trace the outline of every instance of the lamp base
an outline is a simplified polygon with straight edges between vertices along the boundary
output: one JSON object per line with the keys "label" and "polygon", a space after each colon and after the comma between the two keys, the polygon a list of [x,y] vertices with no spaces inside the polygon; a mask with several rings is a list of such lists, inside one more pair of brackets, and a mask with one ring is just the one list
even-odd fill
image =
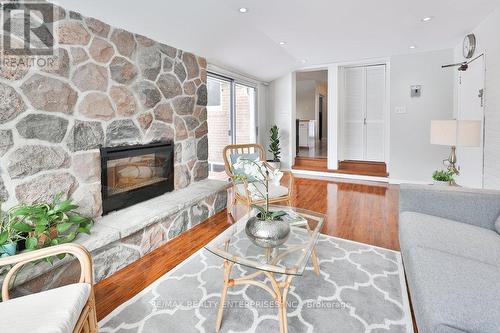
{"label": "lamp base", "polygon": [[451,151],[448,159],[443,161],[446,162],[447,162],[447,166],[448,170],[452,172],[457,175],[459,175],[459,167],[457,167],[457,161],[456,150],[456,146],[452,146],[451,149]]}

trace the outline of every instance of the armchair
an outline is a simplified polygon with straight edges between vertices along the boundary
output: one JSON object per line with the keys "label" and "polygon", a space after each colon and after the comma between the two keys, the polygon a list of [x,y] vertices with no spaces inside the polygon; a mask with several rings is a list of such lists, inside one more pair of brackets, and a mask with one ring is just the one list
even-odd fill
{"label": "armchair", "polygon": [[[2,301],[0,305],[0,332],[19,332],[84,333],[98,333],[93,284],[92,261],[89,253],[85,248],[77,244],[68,243],[8,257],[0,258],[0,266],[13,265],[6,275],[2,285]],[[78,283],[72,284],[26,296],[10,299],[9,290],[9,284],[15,274],[24,264],[60,254],[71,254],[79,261],[81,269],[80,277]]]}
{"label": "armchair", "polygon": [[[251,159],[259,160],[271,171],[275,170],[270,164],[266,162],[265,153],[263,146],[258,144],[240,144],[236,145],[229,145],[224,148],[223,153],[226,174],[232,179],[232,189],[233,197],[228,207],[228,211],[231,211],[234,205],[238,202],[246,206],[249,211],[252,204],[262,204],[266,201],[262,199],[256,200],[252,197],[248,188],[248,182],[244,181],[235,181],[235,175],[232,167],[238,157],[245,156]],[[288,205],[290,205],[293,192],[293,177],[292,173],[288,171],[283,171],[284,175],[287,180],[283,187],[284,180],[280,185],[269,184],[270,203],[284,202]]]}

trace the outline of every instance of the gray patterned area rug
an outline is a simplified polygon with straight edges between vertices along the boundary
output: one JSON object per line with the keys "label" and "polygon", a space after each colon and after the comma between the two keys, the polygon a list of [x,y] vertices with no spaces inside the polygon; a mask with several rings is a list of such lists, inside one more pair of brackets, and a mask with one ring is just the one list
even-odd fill
{"label": "gray patterned area rug", "polygon": [[[314,274],[311,262],[303,275],[293,279],[287,302],[288,324],[289,332],[337,332],[341,333],[358,332],[385,333],[392,332],[413,332],[409,307],[400,253],[359,243],[322,235],[317,246],[321,276]],[[223,260],[202,249],[130,300],[120,306],[100,322],[100,332],[133,333],[178,332],[182,333],[201,332],[214,332],[217,311],[223,284]],[[279,332],[278,309],[267,292],[255,286],[241,285],[229,289],[221,332]],[[248,268],[236,264],[232,272],[232,278],[253,272]]]}

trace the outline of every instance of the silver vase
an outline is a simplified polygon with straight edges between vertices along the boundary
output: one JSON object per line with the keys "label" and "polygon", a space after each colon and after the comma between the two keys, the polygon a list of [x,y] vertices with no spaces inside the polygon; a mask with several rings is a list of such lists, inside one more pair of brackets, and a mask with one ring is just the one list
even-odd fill
{"label": "silver vase", "polygon": [[256,217],[252,217],[247,221],[245,229],[247,235],[252,242],[256,245],[265,248],[273,248],[281,245],[285,243],[290,233],[290,226],[288,222],[277,220],[278,221],[260,220]]}

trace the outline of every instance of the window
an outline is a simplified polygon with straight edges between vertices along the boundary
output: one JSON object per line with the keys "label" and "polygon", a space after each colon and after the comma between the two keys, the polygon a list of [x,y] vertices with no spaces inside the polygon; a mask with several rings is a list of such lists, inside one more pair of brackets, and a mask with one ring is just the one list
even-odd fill
{"label": "window", "polygon": [[218,80],[209,79],[207,83],[208,97],[208,102],[207,106],[211,107],[214,106],[220,106],[221,104],[222,87],[221,82],[217,81]]}
{"label": "window", "polygon": [[208,76],[207,84],[208,94],[207,113],[209,154],[208,158],[210,175],[211,178],[227,178],[224,170],[223,151],[224,147],[230,144],[254,143],[256,139],[255,115],[256,111],[255,107],[256,89],[250,86],[236,82],[232,79],[212,74]]}
{"label": "window", "polygon": [[255,134],[254,127],[249,126],[249,124],[254,123],[255,99],[255,88],[248,87],[240,84],[236,84],[235,94],[236,92],[236,106],[235,129],[235,143],[240,144],[255,142]]}

